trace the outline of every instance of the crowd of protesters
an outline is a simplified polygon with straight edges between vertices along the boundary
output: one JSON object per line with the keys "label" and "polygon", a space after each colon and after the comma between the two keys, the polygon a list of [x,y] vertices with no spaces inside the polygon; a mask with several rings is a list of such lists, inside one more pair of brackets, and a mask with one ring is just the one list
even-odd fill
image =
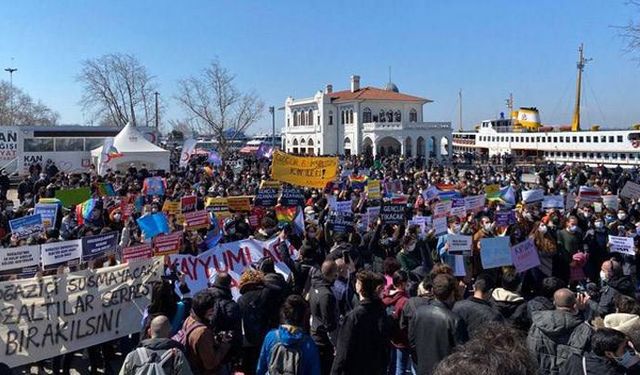
{"label": "crowd of protesters", "polygon": [[[221,225],[221,243],[250,238],[265,239],[280,237],[298,250],[298,259],[290,259],[286,245],[278,249],[291,272],[287,279],[275,271],[273,258],[266,258],[245,271],[238,282],[240,298],[232,299],[232,280],[228,274],[219,272],[206,290],[192,294],[175,269],[166,271],[172,275],[156,285],[138,337],[129,337],[86,349],[90,366],[80,373],[117,372],[134,375],[150,361],[160,360],[167,373],[178,374],[417,374],[640,374],[640,304],[638,300],[638,257],[609,251],[609,235],[634,238],[636,252],[640,241],[640,201],[619,196],[627,181],[640,182],[640,169],[630,169],[549,164],[536,167],[534,181],[524,182],[519,167],[483,165],[460,170],[455,163],[391,156],[380,159],[354,156],[340,158],[340,169],[351,172],[325,189],[305,188],[304,229],[279,221],[272,207],[262,211],[259,222],[250,222],[247,212],[233,212]],[[211,165],[204,157],[194,157],[185,168],[174,165],[169,174],[131,166],[127,171],[110,171],[101,176],[96,173],[70,174],[59,171],[53,163],[31,167],[31,174],[18,184],[18,203],[3,199],[0,226],[4,247],[74,239],[110,231],[119,231],[119,246],[126,247],[146,241],[135,218],[162,211],[164,200],[177,200],[188,195],[197,196],[197,209],[205,209],[207,197],[255,196],[262,181],[270,180],[270,160],[231,156],[220,166]],[[11,235],[8,221],[28,214],[41,198],[54,197],[57,190],[98,185],[111,182],[117,195],[101,198],[89,217],[79,226],[75,208],[63,211],[57,226],[38,236],[19,240]],[[414,215],[431,216],[436,199],[427,199],[423,193],[432,186],[447,186],[462,197],[483,194],[487,185],[511,186],[516,199],[512,206],[500,200],[488,201],[483,209],[447,219],[447,234],[435,235],[435,229],[406,224]],[[540,258],[541,266],[519,273],[512,267],[482,269],[480,240],[493,237],[508,237],[512,246],[532,238]],[[368,199],[365,189],[355,188],[350,177],[363,175],[382,181],[398,181],[395,191],[383,191],[383,195],[406,198],[406,223],[393,225],[365,218],[368,207],[381,204]],[[330,224],[331,201],[351,201],[355,219],[351,233],[333,233]],[[471,257],[465,257],[466,271],[461,275],[448,252],[447,236],[457,234],[473,236]],[[523,190],[543,189],[546,195],[575,196],[565,209],[521,203]],[[196,255],[206,250],[207,230],[184,231],[181,253]],[[583,186],[598,188],[602,195],[618,195],[617,209],[581,201],[578,191]],[[145,178],[162,175],[167,182],[164,196],[145,196],[142,188]],[[67,374],[76,356],[67,354],[39,364]],[[124,216],[119,201],[133,202],[143,198],[143,204],[129,218]],[[516,219],[506,226],[495,222],[496,211],[513,210]],[[94,261],[91,267],[115,266],[120,260],[117,253]],[[117,350],[127,354],[121,369],[110,369],[108,364]],[[175,217],[168,217],[171,230],[182,230]]]}

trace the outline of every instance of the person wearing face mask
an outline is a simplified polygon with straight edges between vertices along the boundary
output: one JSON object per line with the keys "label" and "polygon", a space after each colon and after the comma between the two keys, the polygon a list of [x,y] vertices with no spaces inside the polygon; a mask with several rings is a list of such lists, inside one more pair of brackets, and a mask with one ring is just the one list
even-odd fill
{"label": "person wearing face mask", "polygon": [[572,215],[567,221],[565,229],[557,233],[558,239],[558,251],[554,260],[553,269],[554,267],[554,276],[556,276],[568,283],[570,278],[570,263],[574,254],[584,249],[584,235],[582,231],[578,226],[578,218]]}
{"label": "person wearing face mask", "polygon": [[401,265],[401,269],[407,272],[411,272],[415,269],[421,266],[421,261],[419,252],[416,248],[417,240],[414,236],[405,236],[400,250],[396,256],[396,258]]}
{"label": "person wearing face mask", "polygon": [[319,350],[320,356],[320,373],[324,375],[330,374],[334,356],[336,340],[336,331],[338,327],[339,313],[336,299],[331,288],[338,275],[338,269],[336,263],[331,260],[327,260],[322,263],[321,272],[311,289],[309,298],[311,317],[311,326],[310,333]]}
{"label": "person wearing face mask", "polygon": [[624,227],[626,229],[635,229],[635,227],[631,222],[625,209],[619,209],[617,213],[617,215],[614,221],[609,224],[609,229],[612,230],[616,229],[620,227]]}
{"label": "person wearing face mask", "polygon": [[625,334],[614,329],[608,328],[600,328],[591,336],[591,350],[581,355],[573,354],[560,369],[559,375],[611,375],[638,374],[640,371],[640,357]]}
{"label": "person wearing face mask", "polygon": [[619,295],[624,295],[635,298],[635,288],[630,276],[623,274],[622,266],[618,261],[611,259],[602,263],[600,274],[601,283],[603,286],[597,312],[599,316],[603,317],[616,311],[615,304],[616,297]]}
{"label": "person wearing face mask", "polygon": [[557,243],[556,239],[548,229],[548,224],[550,221],[549,217],[544,217],[533,230],[531,234],[539,255],[541,265],[539,266],[538,270],[546,277],[552,276],[553,272],[553,258],[557,252]]}
{"label": "person wearing face mask", "polygon": [[480,254],[481,250],[480,245],[482,239],[487,238],[495,237],[494,229],[494,225],[491,220],[488,216],[482,216],[480,220],[480,229],[474,233],[472,240],[472,247],[473,251],[472,258],[472,273],[474,277],[481,273],[483,271]]}
{"label": "person wearing face mask", "polygon": [[588,257],[587,263],[584,269],[586,276],[592,281],[597,283],[600,279],[599,274],[600,266],[607,257],[607,253],[601,250],[606,248],[608,241],[608,237],[610,233],[602,217],[596,216],[593,223],[593,226],[586,232],[584,241]]}

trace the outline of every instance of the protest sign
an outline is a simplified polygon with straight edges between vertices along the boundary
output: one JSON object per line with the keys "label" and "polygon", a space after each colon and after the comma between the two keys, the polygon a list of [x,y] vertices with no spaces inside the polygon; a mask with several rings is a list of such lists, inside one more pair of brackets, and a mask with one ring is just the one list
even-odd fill
{"label": "protest sign", "polygon": [[230,211],[241,212],[247,212],[251,211],[251,196],[234,196],[227,198],[228,207]]}
{"label": "protest sign", "polygon": [[55,203],[36,203],[34,210],[34,214],[40,214],[41,216],[43,225],[45,229],[52,228],[56,226],[58,207],[59,205]]}
{"label": "protest sign", "polygon": [[207,197],[205,202],[205,206],[209,211],[216,212],[228,211],[228,202],[227,198],[223,197]]}
{"label": "protest sign", "polygon": [[460,255],[455,255],[454,258],[454,276],[459,277],[464,277],[466,276],[466,272],[464,260],[464,256]]}
{"label": "protest sign", "polygon": [[466,207],[464,198],[453,198],[451,201],[451,208],[450,215],[462,218],[466,217]]}
{"label": "protest sign", "polygon": [[304,206],[305,201],[304,194],[302,190],[298,188],[283,188],[282,193],[280,199],[280,204],[284,206]]}
{"label": "protest sign", "polygon": [[143,191],[146,195],[151,196],[163,196],[165,192],[165,180],[161,177],[155,176],[157,177],[148,177],[144,180],[143,185]]}
{"label": "protest sign", "polygon": [[177,215],[181,213],[182,212],[181,207],[181,202],[179,201],[174,201],[166,200],[163,205],[162,210],[162,211],[167,213],[169,215]]}
{"label": "protest sign", "polygon": [[564,202],[564,196],[560,195],[545,195],[543,198],[542,204],[542,208],[546,209],[549,208],[565,209]]}
{"label": "protest sign", "polygon": [[540,261],[537,249],[532,239],[530,238],[518,244],[511,247],[511,256],[512,260],[517,272],[524,272],[532,268],[540,266]]}
{"label": "protest sign", "polygon": [[44,232],[44,227],[41,214],[36,214],[32,215],[26,216],[11,220],[9,222],[11,233],[19,239],[23,239],[35,234],[39,234]]}
{"label": "protest sign", "polygon": [[335,202],[334,210],[337,212],[342,213],[351,213],[352,211],[352,201],[350,200],[348,201],[341,201]]}
{"label": "protest sign", "polygon": [[182,245],[183,233],[182,231],[177,231],[170,234],[164,234],[156,236],[153,240],[153,250],[154,256],[161,256],[178,253]]}
{"label": "protest sign", "polygon": [[79,260],[82,255],[82,240],[80,239],[67,241],[46,243],[41,245],[41,252],[42,264],[45,269],[51,269],[75,260]]}
{"label": "protest sign", "polygon": [[604,195],[600,198],[602,198],[602,202],[605,207],[612,210],[618,210],[618,196],[616,195]]}
{"label": "protest sign", "polygon": [[[580,186],[578,195],[580,198],[580,205],[590,204],[594,202],[597,202],[601,200],[601,194],[600,189],[596,187],[584,186]],[[568,205],[567,208],[571,208]]]}
{"label": "protest sign", "polygon": [[462,235],[449,234],[447,239],[448,247],[448,253],[454,255],[464,255],[471,256],[472,236]]}
{"label": "protest sign", "polygon": [[390,195],[395,193],[402,192],[402,184],[400,180],[396,179],[397,180],[391,180],[385,181],[385,188],[387,195]]}
{"label": "protest sign", "polygon": [[[254,201],[254,205],[260,207],[272,207],[276,205],[279,191],[279,182],[271,181],[263,181],[261,186],[259,189]],[[275,182],[275,186],[273,186]]]}
{"label": "protest sign", "polygon": [[125,202],[124,200],[120,202],[120,209],[122,213],[122,220],[125,221],[130,217],[133,215],[135,208],[134,209],[134,204]]}
{"label": "protest sign", "polygon": [[28,273],[33,273],[37,272],[38,265],[40,261],[40,245],[32,245],[30,246],[24,246],[13,248],[6,248],[0,249],[0,275],[4,275],[13,274],[20,275]]}
{"label": "protest sign", "polygon": [[374,207],[369,207],[368,206],[366,215],[364,217],[365,224],[367,228],[371,226],[372,223],[375,223],[380,214],[381,207],[379,206],[372,206]]}
{"label": "protest sign", "polygon": [[515,216],[513,211],[498,211],[496,212],[495,213],[495,220],[496,226],[501,227],[505,227],[515,223]]}
{"label": "protest sign", "polygon": [[61,189],[55,191],[55,198],[59,199],[64,207],[70,207],[81,203],[87,200],[91,197],[91,189],[88,187],[80,187],[82,188],[70,189]]}
{"label": "protest sign", "polygon": [[[184,225],[185,229],[190,230],[195,230],[204,228],[208,228],[210,225],[210,221],[209,212],[205,210],[201,210],[199,211],[190,212],[184,214]],[[220,217],[217,216],[221,213],[216,213],[216,217]]]}
{"label": "protest sign", "polygon": [[404,204],[384,203],[381,208],[380,214],[383,223],[388,224],[403,224],[405,219],[405,209],[406,205]]}
{"label": "protest sign", "polygon": [[[290,270],[281,259],[278,248],[282,241],[278,238],[267,241],[259,241],[251,239],[227,243],[219,244],[197,256],[181,254],[170,254],[170,262],[184,275],[184,279],[192,294],[207,288],[209,282],[213,282],[218,272],[226,272],[232,277],[232,292],[234,299],[239,298],[238,282],[244,270],[267,256],[273,259],[276,271],[286,278],[290,275]],[[287,244],[292,259],[297,259],[297,252],[293,245]]]}
{"label": "protest sign", "polygon": [[627,255],[635,256],[636,253],[635,248],[634,239],[631,237],[614,236],[608,235],[609,243],[609,248],[611,252],[615,252]]}
{"label": "protest sign", "polygon": [[483,209],[485,205],[485,198],[486,198],[484,194],[480,194],[482,195],[468,196],[464,198],[465,202],[465,207],[466,211],[478,212],[479,211]]}
{"label": "protest sign", "polygon": [[541,201],[543,201],[544,197],[544,190],[540,189],[532,189],[534,190],[522,191],[522,201],[525,203],[533,203]]}
{"label": "protest sign", "polygon": [[82,257],[83,261],[94,259],[103,256],[108,253],[115,253],[118,242],[119,233],[114,231],[82,238]]}
{"label": "protest sign", "polygon": [[144,243],[144,244],[127,247],[122,249],[122,261],[126,263],[134,262],[151,258],[153,257],[153,249],[151,243]]}
{"label": "protest sign", "polygon": [[120,265],[93,270],[89,269],[57,276],[14,280],[0,283],[0,290],[19,290],[32,292],[5,294],[0,301],[0,309],[3,313],[3,321],[0,327],[0,350],[2,361],[12,368],[77,351],[139,332],[143,313],[151,299],[151,290],[154,283],[159,282],[162,271],[162,258],[126,265]]}
{"label": "protest sign", "polygon": [[439,190],[434,186],[436,185],[431,185],[431,186],[422,192],[422,196],[426,201],[430,201],[438,197]]}
{"label": "protest sign", "polygon": [[182,197],[180,203],[181,203],[181,207],[182,213],[191,212],[196,210],[197,197],[194,195],[190,195],[192,196],[188,196]]}
{"label": "protest sign", "polygon": [[380,199],[382,198],[381,193],[381,189],[380,180],[372,179],[374,180],[369,180],[366,188],[367,194],[368,199],[373,200]]}
{"label": "protest sign", "polygon": [[437,236],[448,233],[447,232],[447,217],[433,217],[432,221],[433,225],[434,233]]}
{"label": "protest sign", "polygon": [[510,238],[508,237],[496,237],[492,238],[480,239],[480,251],[482,266],[485,269],[494,268],[504,266],[509,266],[513,264],[511,259]]}
{"label": "protest sign", "polygon": [[335,179],[337,175],[338,165],[338,157],[302,157],[290,155],[277,150],[273,154],[271,179],[300,186],[305,186],[315,188],[324,188],[327,184]]}
{"label": "protest sign", "polygon": [[633,199],[640,198],[640,184],[631,181],[627,181],[622,189],[619,194],[621,197],[629,199]]}
{"label": "protest sign", "polygon": [[426,232],[427,224],[427,217],[418,215],[415,215],[410,221],[409,219],[408,225],[410,226],[414,225],[418,226],[423,234]]}
{"label": "protest sign", "polygon": [[354,228],[354,217],[353,213],[349,212],[337,212],[331,215],[329,224],[334,233],[349,233],[353,232]]}
{"label": "protest sign", "polygon": [[434,205],[433,212],[433,216],[436,217],[448,216],[452,208],[452,201],[446,201],[444,202],[438,202]]}
{"label": "protest sign", "polygon": [[137,223],[144,236],[145,240],[150,240],[154,237],[162,233],[169,233],[170,231],[169,225],[166,217],[164,213],[159,212],[154,214],[142,216],[136,220]]}
{"label": "protest sign", "polygon": [[593,204],[594,212],[597,213],[601,213],[603,209],[603,204],[600,202],[594,202]]}

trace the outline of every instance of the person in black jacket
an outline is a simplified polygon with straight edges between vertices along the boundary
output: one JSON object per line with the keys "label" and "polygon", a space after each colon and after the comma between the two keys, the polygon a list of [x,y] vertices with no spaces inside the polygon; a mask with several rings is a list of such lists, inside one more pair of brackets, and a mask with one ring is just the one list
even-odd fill
{"label": "person in black jacket", "polygon": [[469,333],[469,337],[472,338],[477,330],[485,325],[489,322],[501,322],[505,319],[502,316],[489,302],[494,284],[493,280],[487,274],[480,274],[474,284],[474,295],[465,300],[456,302],[452,310],[454,313],[458,314],[465,323]]}
{"label": "person in black jacket", "polygon": [[382,288],[385,280],[382,276],[367,270],[362,270],[356,276],[356,290],[360,299],[360,305],[355,308],[347,315],[339,333],[336,349],[336,357],[331,370],[332,375],[366,374],[379,375],[386,374],[389,355],[390,326],[391,322],[386,314],[385,307],[379,297],[379,292]]}
{"label": "person in black jacket", "polygon": [[640,359],[635,351],[629,345],[629,340],[623,333],[613,329],[607,328],[600,328],[592,335],[591,340],[592,350],[584,355],[574,355],[569,358],[565,365],[560,368],[559,375],[616,375],[633,374],[638,373]]}
{"label": "person in black jacket", "polygon": [[208,292],[215,298],[214,315],[211,323],[215,333],[228,332],[232,333],[231,349],[228,355],[230,357],[239,350],[242,345],[242,319],[239,305],[233,299],[231,291],[231,284],[232,280],[229,274],[225,272],[221,272],[216,275],[214,283],[208,288]]}
{"label": "person in black jacket", "polygon": [[268,302],[269,293],[264,284],[264,274],[259,271],[248,269],[240,277],[239,287],[241,295],[238,301],[244,331],[242,367],[244,373],[250,375],[255,373],[262,341],[269,330],[269,318],[266,314]]}
{"label": "person in black jacket", "polygon": [[601,292],[600,300],[598,306],[598,315],[602,317],[608,314],[615,313],[615,298],[619,295],[626,295],[635,298],[635,289],[632,281],[630,277],[623,274],[622,265],[617,261],[612,259],[604,262],[601,267],[600,276],[604,286]]}
{"label": "person in black jacket", "polygon": [[504,272],[502,280],[502,287],[493,290],[491,299],[491,303],[512,326],[526,332],[530,324],[527,314],[527,303],[519,292],[522,282],[522,278],[515,272],[515,268]]}
{"label": "person in black jacket", "polygon": [[553,296],[556,291],[565,287],[565,283],[561,279],[551,276],[553,277],[547,277],[543,279],[541,287],[537,295],[527,302],[527,311],[529,318],[533,312],[538,311],[553,310],[555,307],[553,303]]}
{"label": "person in black jacket", "polygon": [[448,274],[440,274],[434,277],[432,285],[432,292],[435,298],[428,303],[418,306],[413,317],[413,324],[410,325],[409,336],[410,345],[416,357],[416,367],[418,375],[427,375],[432,374],[434,369],[441,360],[453,352],[455,347],[467,341],[468,333],[464,321],[450,309],[455,300],[456,289],[458,284],[455,278]]}
{"label": "person in black jacket", "polygon": [[331,287],[337,276],[337,266],[335,262],[330,260],[325,260],[321,267],[321,276],[319,280],[313,281],[310,293],[311,328],[310,333],[319,350],[321,366],[320,365],[321,374],[329,374],[334,357],[335,335],[335,331],[338,327],[339,311],[338,313],[337,302]]}

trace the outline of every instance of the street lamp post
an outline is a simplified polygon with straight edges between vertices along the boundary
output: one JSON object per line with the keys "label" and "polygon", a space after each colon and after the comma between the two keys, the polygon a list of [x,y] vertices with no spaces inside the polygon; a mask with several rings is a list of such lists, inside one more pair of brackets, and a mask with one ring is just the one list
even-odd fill
{"label": "street lamp post", "polygon": [[158,116],[159,112],[158,101],[158,97],[159,93],[156,91],[155,93],[154,91],[155,101],[155,126],[157,131],[159,127],[159,120]]}
{"label": "street lamp post", "polygon": [[272,149],[275,149],[275,108],[274,106],[270,106],[269,109],[272,119]]}
{"label": "street lamp post", "polygon": [[4,70],[10,74],[10,121],[10,125],[13,125],[14,120],[13,103],[13,88],[12,77],[13,73],[17,71],[19,69],[15,68],[5,68]]}

